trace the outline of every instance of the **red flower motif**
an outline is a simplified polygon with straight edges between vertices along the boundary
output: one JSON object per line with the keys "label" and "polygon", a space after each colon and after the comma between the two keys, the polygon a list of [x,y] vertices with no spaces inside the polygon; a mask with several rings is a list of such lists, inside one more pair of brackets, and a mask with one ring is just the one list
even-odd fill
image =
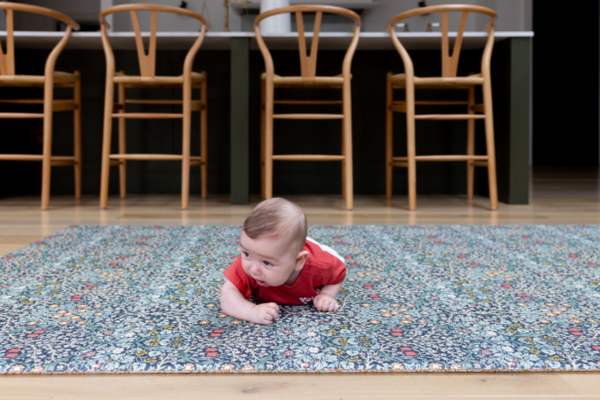
{"label": "red flower motif", "polygon": [[593,346],[591,347],[595,350],[600,350],[600,346]]}
{"label": "red flower motif", "polygon": [[458,255],[458,259],[459,258],[463,259],[466,258],[466,256],[461,254],[462,255]]}
{"label": "red flower motif", "polygon": [[347,255],[343,258],[348,259],[352,259],[353,256],[351,255]]}
{"label": "red flower motif", "polygon": [[408,351],[404,353],[407,356],[416,356],[417,354],[416,352],[412,351]]}
{"label": "red flower motif", "polygon": [[570,254],[569,257],[572,258],[578,258],[578,256],[574,254]]}
{"label": "red flower motif", "polygon": [[116,267],[119,265],[116,263],[111,263],[110,266],[112,267]]}
{"label": "red flower motif", "polygon": [[412,350],[411,347],[400,347],[400,351],[410,351]]}

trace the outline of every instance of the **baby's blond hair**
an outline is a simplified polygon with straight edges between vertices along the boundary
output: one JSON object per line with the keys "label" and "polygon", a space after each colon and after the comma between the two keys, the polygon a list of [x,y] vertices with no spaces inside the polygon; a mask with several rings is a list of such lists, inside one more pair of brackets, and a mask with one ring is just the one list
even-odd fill
{"label": "baby's blond hair", "polygon": [[253,239],[263,236],[286,236],[291,248],[300,252],[304,248],[307,235],[307,220],[303,209],[294,203],[282,198],[272,198],[263,201],[256,206],[246,219],[243,225],[243,230],[247,236]]}

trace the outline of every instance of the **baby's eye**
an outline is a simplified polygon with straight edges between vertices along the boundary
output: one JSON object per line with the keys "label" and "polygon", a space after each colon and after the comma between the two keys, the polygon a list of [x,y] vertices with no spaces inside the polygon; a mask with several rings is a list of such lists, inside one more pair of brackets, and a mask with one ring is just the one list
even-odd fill
{"label": "baby's eye", "polygon": [[245,252],[243,252],[243,253],[246,258],[250,258],[250,257],[249,253]]}
{"label": "baby's eye", "polygon": [[263,261],[263,264],[266,266],[271,266],[272,264],[268,261]]}

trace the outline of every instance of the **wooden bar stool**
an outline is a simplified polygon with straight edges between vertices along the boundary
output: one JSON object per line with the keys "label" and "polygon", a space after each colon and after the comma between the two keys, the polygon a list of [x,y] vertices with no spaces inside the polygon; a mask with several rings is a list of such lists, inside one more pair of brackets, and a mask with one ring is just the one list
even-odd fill
{"label": "wooden bar stool", "polygon": [[[190,166],[201,166],[201,197],[206,198],[207,192],[207,72],[192,72],[193,61],[203,41],[206,31],[210,26],[203,15],[178,7],[150,4],[123,4],[104,9],[100,14],[102,41],[107,62],[104,121],[104,132],[102,158],[100,208],[107,208],[110,166],[119,166],[120,178],[120,198],[126,198],[126,166],[127,160],[181,161],[182,165],[181,208],[187,210],[189,202],[189,190]],[[198,36],[185,58],[182,76],[155,76],[157,22],[158,12],[172,13],[193,18],[201,22],[201,28]],[[128,154],[126,150],[126,128],[125,123],[127,118],[140,119],[182,119],[182,154]],[[140,76],[133,76],[115,72],[115,60],[107,33],[108,25],[105,18],[108,14],[129,11],[135,33],[140,70]],[[182,88],[182,100],[146,99],[127,99],[125,91],[129,88]],[[157,113],[153,112],[133,113],[126,113],[126,104],[182,104],[182,113]],[[190,156],[191,136],[191,115],[192,111],[199,111],[201,120],[200,127],[200,156]],[[151,22],[148,53],[145,52],[137,11],[151,11]],[[112,118],[118,119],[118,154],[111,154]],[[200,100],[192,99],[192,89],[200,89]],[[118,102],[114,103],[114,84],[118,85]]]}
{"label": "wooden bar stool", "polygon": [[[346,209],[351,210],[353,206],[352,143],[351,98],[351,78],[350,69],[353,56],[359,39],[360,17],[353,11],[340,7],[320,5],[300,5],[279,8],[268,11],[257,16],[254,23],[254,28],[257,42],[264,59],[266,72],[261,75],[261,194],[264,199],[272,198],[273,160],[298,161],[342,161],[342,194],[346,201]],[[342,144],[341,155],[273,155],[273,119],[300,120],[312,120],[337,119],[342,121]],[[297,23],[300,58],[301,76],[279,76],[274,73],[273,59],[260,33],[259,24],[261,20],[281,13],[295,13]],[[320,27],[323,13],[331,13],[350,18],[354,21],[354,35],[344,58],[341,74],[333,77],[316,76],[316,66]],[[333,88],[342,90],[342,100],[274,100],[274,88]],[[342,114],[309,114],[305,113],[293,114],[274,114],[274,104],[297,104],[301,105],[312,104],[342,104]],[[304,29],[303,12],[316,13],[310,55],[307,55]]]}
{"label": "wooden bar stool", "polygon": [[[471,5],[439,5],[419,8],[402,13],[394,17],[386,24],[385,29],[389,31],[393,42],[403,61],[405,73],[395,75],[390,72],[387,76],[386,127],[386,193],[388,200],[392,195],[392,167],[407,167],[409,187],[409,210],[416,210],[416,161],[467,161],[467,176],[468,198],[473,199],[474,167],[488,167],[490,210],[497,210],[497,190],[490,66],[490,62],[494,43],[494,23],[497,16],[493,9]],[[394,27],[397,22],[411,17],[441,12],[442,66],[442,77],[415,77],[412,60],[396,35]],[[415,120],[467,120],[467,155],[416,155],[415,132]],[[491,18],[485,26],[489,31],[481,62],[481,73],[460,77],[456,75],[467,17],[470,12],[487,15]],[[468,97],[467,101],[415,101],[415,89],[467,89]],[[405,113],[407,122],[407,157],[393,157],[393,116],[394,112]],[[467,105],[467,112],[462,114],[415,114],[415,107],[421,105]],[[475,121],[479,119],[484,119],[487,155],[475,155]],[[449,53],[448,15],[452,12],[462,12],[451,56]],[[406,101],[393,101],[393,90],[404,88],[406,93]],[[483,104],[475,104],[475,86],[482,86]]]}
{"label": "wooden bar stool", "polygon": [[[0,103],[21,104],[43,104],[43,113],[19,112],[0,112],[0,119],[29,119],[36,118],[43,119],[43,154],[0,154],[0,160],[17,161],[42,161],[42,191],[41,208],[46,211],[49,207],[51,167],[56,166],[74,166],[75,178],[75,196],[78,200],[81,196],[81,93],[80,74],[77,70],[73,73],[55,71],[56,60],[69,40],[72,30],[79,30],[79,25],[68,16],[48,8],[16,3],[0,2],[0,10],[6,10],[6,54],[0,43],[0,87],[37,87],[44,88],[43,99],[1,99]],[[44,75],[15,75],[14,16],[14,11],[32,13],[47,16],[64,22],[67,26],[63,37],[50,53],[45,64]],[[74,111],[74,151],[72,156],[52,156],[52,150],[53,132],[52,131],[53,113],[60,111]],[[56,87],[63,87],[73,88],[73,99],[54,99],[54,91]]]}

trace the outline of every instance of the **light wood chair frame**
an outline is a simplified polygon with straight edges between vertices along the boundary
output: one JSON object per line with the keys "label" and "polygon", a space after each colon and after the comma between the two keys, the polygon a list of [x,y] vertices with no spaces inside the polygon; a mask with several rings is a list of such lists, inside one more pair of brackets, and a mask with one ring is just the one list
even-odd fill
{"label": "light wood chair frame", "polygon": [[[67,43],[73,30],[79,30],[79,25],[72,19],[66,15],[48,8],[18,3],[0,2],[0,10],[6,10],[6,53],[0,42],[0,87],[43,87],[44,92],[43,99],[1,99],[0,104],[43,104],[43,113],[19,112],[0,112],[0,119],[43,119],[43,154],[0,154],[0,160],[11,161],[42,161],[41,210],[49,210],[51,167],[56,166],[74,166],[75,184],[75,199],[81,198],[81,87],[79,70],[72,73],[55,71],[56,61]],[[47,16],[64,22],[67,26],[63,37],[50,53],[46,61],[43,76],[33,75],[17,75],[15,69],[14,18],[14,11],[32,13]],[[60,111],[73,111],[74,117],[74,149],[73,156],[52,156],[53,129],[53,113]],[[73,99],[54,99],[54,87],[66,87],[73,88]]]}
{"label": "light wood chair frame", "polygon": [[[202,15],[186,9],[170,6],[151,4],[125,4],[106,8],[100,13],[101,33],[106,62],[106,79],[100,201],[100,208],[107,209],[110,166],[119,166],[120,190],[120,198],[126,198],[126,168],[128,160],[182,161],[181,208],[186,210],[189,205],[190,166],[200,166],[201,178],[201,198],[207,198],[207,163],[208,159],[207,136],[207,75],[205,71],[198,73],[192,71],[194,59],[203,42],[206,31],[211,26]],[[155,75],[157,20],[159,12],[172,13],[193,18],[202,23],[198,37],[186,55],[181,76],[177,77]],[[137,119],[182,119],[182,154],[128,154],[126,148],[126,122],[128,118]],[[110,27],[106,21],[105,16],[120,12],[130,12],[134,30],[140,70],[140,76],[131,76],[115,71],[115,60],[107,31]],[[146,99],[126,99],[126,88],[182,88],[182,100]],[[182,113],[158,113],[154,112],[126,113],[126,104],[182,104]],[[191,156],[191,114],[195,111],[200,111],[200,156]],[[148,52],[146,53],[137,15],[138,11],[151,11],[151,19]],[[112,122],[114,118],[118,119],[118,154],[111,154]],[[192,89],[200,89],[200,100],[192,99]],[[114,103],[114,91],[117,84],[118,100]]]}
{"label": "light wood chair frame", "polygon": [[[487,167],[489,187],[490,209],[496,211],[498,203],[496,169],[490,64],[494,42],[494,25],[497,15],[492,9],[480,6],[455,4],[424,7],[401,13],[390,20],[384,28],[390,32],[391,38],[404,64],[405,74],[387,74],[386,107],[386,195],[389,200],[392,196],[392,167],[408,167],[409,210],[416,210],[416,161],[467,161],[467,197],[472,200],[474,189],[474,167]],[[441,12],[442,68],[442,77],[422,78],[415,76],[411,58],[395,33],[394,27],[397,22],[416,16]],[[416,155],[415,132],[415,120],[467,120],[467,155]],[[469,13],[477,13],[489,16],[490,20],[483,28],[489,30],[481,61],[481,73],[457,78],[457,71],[464,31]],[[454,89],[465,89],[469,92],[467,101],[415,101],[415,88]],[[407,124],[407,157],[393,157],[393,112],[405,113]],[[416,105],[467,105],[467,114],[415,114]],[[475,155],[475,121],[479,119],[484,119],[486,142],[486,155]],[[449,55],[448,12],[458,12],[462,13],[452,53]],[[404,101],[394,101],[393,90],[405,88],[406,96]],[[482,86],[483,104],[475,104],[475,86]]]}
{"label": "light wood chair frame", "polygon": [[[273,189],[273,161],[281,160],[290,161],[342,161],[342,195],[345,200],[345,208],[350,211],[353,207],[352,134],[351,103],[351,64],[359,39],[361,18],[353,11],[340,7],[321,5],[298,5],[274,9],[258,15],[253,24],[257,42],[265,63],[265,72],[261,78],[261,196],[265,199],[271,198]],[[338,119],[342,121],[342,144],[341,155],[273,155],[273,119],[300,120]],[[297,23],[300,58],[301,77],[282,77],[275,74],[273,59],[260,33],[259,23],[264,19],[282,13],[294,13]],[[320,27],[323,13],[330,13],[348,17],[354,21],[353,37],[344,57],[341,74],[334,77],[324,77],[316,76],[316,69]],[[342,100],[274,100],[274,88],[333,88],[342,90]],[[325,105],[334,104],[342,104],[342,114],[310,114],[306,113],[290,114],[274,114],[274,104],[296,104],[300,105],[313,104]],[[310,56],[307,53],[303,17],[304,12],[316,13]]]}

